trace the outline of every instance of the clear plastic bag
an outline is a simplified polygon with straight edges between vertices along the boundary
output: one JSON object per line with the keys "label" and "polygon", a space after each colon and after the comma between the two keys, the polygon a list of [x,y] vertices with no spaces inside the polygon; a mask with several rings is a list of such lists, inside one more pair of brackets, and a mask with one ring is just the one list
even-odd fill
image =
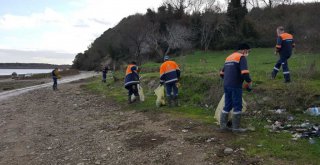
{"label": "clear plastic bag", "polygon": [[165,90],[163,85],[159,85],[154,91],[156,96],[157,96],[156,102],[156,106],[159,107],[165,105]]}
{"label": "clear plastic bag", "polygon": [[[216,109],[214,118],[216,119],[218,125],[220,125],[220,115],[224,107],[225,101],[225,95],[223,95]],[[243,109],[242,107],[242,112],[245,112],[247,109],[247,105],[245,101],[243,100],[245,99],[242,99],[242,103]],[[228,121],[229,119],[229,122],[232,118],[233,110],[232,108],[231,113],[229,113]]]}

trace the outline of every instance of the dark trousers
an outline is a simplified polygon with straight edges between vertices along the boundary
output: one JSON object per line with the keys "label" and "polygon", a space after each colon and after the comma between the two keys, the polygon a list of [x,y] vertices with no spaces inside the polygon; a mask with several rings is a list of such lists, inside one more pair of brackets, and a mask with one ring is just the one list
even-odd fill
{"label": "dark trousers", "polygon": [[128,91],[128,96],[131,96],[133,93],[135,96],[139,96],[137,84],[131,84],[133,85],[129,85],[125,87]]}
{"label": "dark trousers", "polygon": [[225,99],[225,107],[224,105],[223,113],[229,113],[234,107],[234,114],[240,114],[242,110],[242,89],[240,88],[238,88],[224,87]]}
{"label": "dark trousers", "polygon": [[53,78],[53,90],[56,90],[57,88],[57,78]]}
{"label": "dark trousers", "polygon": [[288,64],[288,59],[291,57],[289,56],[280,55],[280,58],[275,65],[273,70],[273,74],[272,72],[274,78],[275,78],[281,67],[282,65],[283,74],[286,81],[290,81],[290,74]]}
{"label": "dark trousers", "polygon": [[176,82],[169,82],[171,83],[167,83],[166,86],[166,96],[172,96],[172,92],[173,92],[173,96],[177,96],[178,94],[178,89],[176,85]]}
{"label": "dark trousers", "polygon": [[102,74],[102,81],[105,82],[106,82],[107,74],[108,73],[104,72]]}

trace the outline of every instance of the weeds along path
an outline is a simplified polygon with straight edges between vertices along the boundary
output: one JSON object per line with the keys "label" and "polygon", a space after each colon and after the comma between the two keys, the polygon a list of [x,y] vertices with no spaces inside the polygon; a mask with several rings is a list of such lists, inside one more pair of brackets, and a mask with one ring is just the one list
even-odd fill
{"label": "weeds along path", "polygon": [[[219,134],[210,127],[187,119],[177,119],[158,112],[139,112],[132,110],[124,110],[118,105],[102,96],[93,94],[81,88],[84,82],[77,82],[60,85],[60,90],[55,92],[48,88],[37,89],[11,99],[0,102],[0,164],[76,164],[80,165],[89,164],[204,164],[243,164],[258,163],[262,160],[254,158],[245,158],[243,152],[234,146],[228,146],[228,141],[235,137],[229,134]],[[227,147],[231,147],[235,150],[231,155],[227,155],[222,151]],[[245,136],[237,136],[237,138],[245,138]]]}

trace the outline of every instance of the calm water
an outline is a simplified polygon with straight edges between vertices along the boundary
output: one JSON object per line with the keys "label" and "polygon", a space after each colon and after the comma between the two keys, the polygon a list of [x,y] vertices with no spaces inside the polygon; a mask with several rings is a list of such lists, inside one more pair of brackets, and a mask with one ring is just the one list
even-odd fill
{"label": "calm water", "polygon": [[0,69],[0,75],[10,75],[14,72],[16,72],[18,74],[29,74],[44,73],[49,73],[54,69]]}

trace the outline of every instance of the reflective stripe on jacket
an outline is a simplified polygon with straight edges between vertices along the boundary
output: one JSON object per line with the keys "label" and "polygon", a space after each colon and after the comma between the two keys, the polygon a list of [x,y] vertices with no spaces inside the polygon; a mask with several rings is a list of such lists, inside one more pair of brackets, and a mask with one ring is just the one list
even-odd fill
{"label": "reflective stripe on jacket", "polygon": [[180,71],[179,67],[177,63],[173,61],[166,61],[161,65],[160,70],[160,82],[168,83],[173,82],[177,82],[180,77]]}
{"label": "reflective stripe on jacket", "polygon": [[131,85],[134,84],[139,84],[139,76],[137,72],[138,67],[136,65],[130,64],[129,64],[126,70],[125,82],[125,86]]}
{"label": "reflective stripe on jacket", "polygon": [[295,45],[294,40],[292,35],[288,33],[282,33],[277,39],[276,49],[280,54],[281,55],[287,56],[291,56],[292,52],[292,48],[293,49]]}
{"label": "reflective stripe on jacket", "polygon": [[224,85],[225,87],[242,88],[242,85],[245,78],[247,82],[251,82],[251,79],[249,75],[249,72],[246,58],[243,54],[236,52],[226,58],[225,63],[223,68],[220,72],[220,77],[221,75],[224,79]]}

